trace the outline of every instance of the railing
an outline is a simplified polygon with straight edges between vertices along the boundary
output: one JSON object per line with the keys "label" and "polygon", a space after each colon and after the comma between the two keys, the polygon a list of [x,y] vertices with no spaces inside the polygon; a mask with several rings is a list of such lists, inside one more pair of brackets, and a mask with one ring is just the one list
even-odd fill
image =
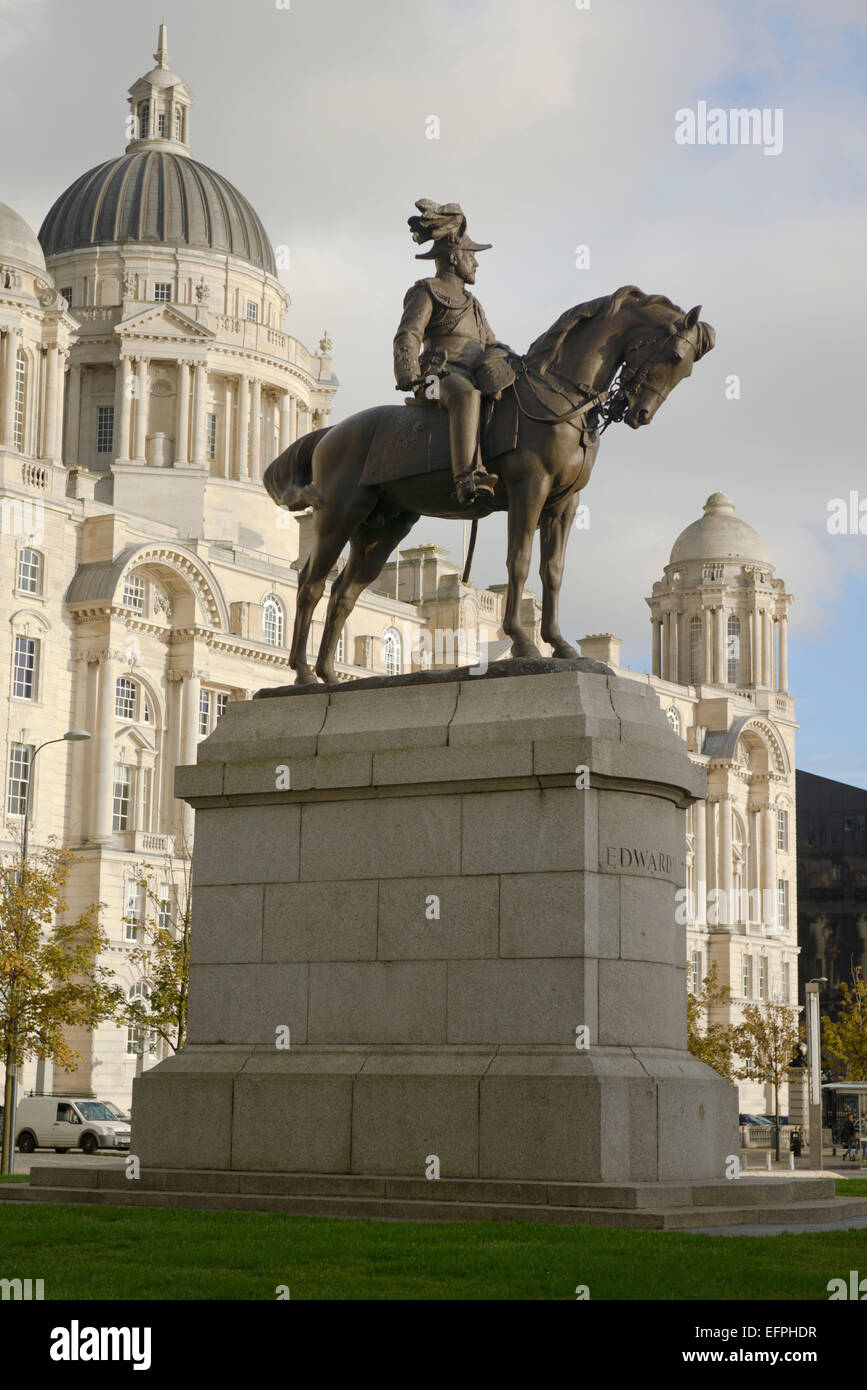
{"label": "railing", "polygon": [[49,481],[49,469],[45,466],[24,462],[21,469],[22,480],[25,486],[43,489],[47,488]]}
{"label": "railing", "polygon": [[145,832],[135,832],[133,848],[135,853],[157,854],[170,857],[174,855],[174,840],[172,836]]}
{"label": "railing", "polygon": [[[773,1149],[775,1145],[775,1125],[759,1126],[740,1125],[742,1147],[750,1148]],[[790,1137],[796,1126],[788,1125],[780,1125],[780,1152],[789,1153]]]}
{"label": "railing", "polygon": [[70,311],[79,322],[96,321],[109,321],[116,317],[120,317],[121,310],[120,306],[89,306],[85,307],[75,307]]}

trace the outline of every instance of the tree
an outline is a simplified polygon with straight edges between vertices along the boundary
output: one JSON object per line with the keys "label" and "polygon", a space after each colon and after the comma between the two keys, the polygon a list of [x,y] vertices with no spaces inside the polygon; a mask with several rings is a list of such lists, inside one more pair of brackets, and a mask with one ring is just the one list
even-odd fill
{"label": "tree", "polygon": [[173,1051],[179,1050],[185,1043],[189,983],[191,904],[191,855],[184,845],[181,884],[176,884],[171,860],[167,859],[163,869],[159,870],[152,864],[144,864],[139,882],[144,892],[145,908],[143,919],[138,925],[141,930],[141,944],[129,954],[131,963],[136,967],[146,990],[146,997],[125,1001],[118,1015],[119,1021],[135,1028],[144,1048],[147,1033],[155,1034]]}
{"label": "tree", "polygon": [[98,921],[99,904],[92,904],[73,921],[65,921],[68,909],[64,893],[74,855],[51,844],[23,861],[19,852],[0,859],[0,1048],[6,1067],[3,1137],[0,1171],[7,1174],[14,1141],[12,1105],[12,1070],[30,1056],[51,1060],[64,1071],[72,1071],[80,1057],[68,1040],[65,1029],[78,1028],[90,1031],[114,1015],[123,992],[112,981],[112,972],[96,964],[109,942]]}
{"label": "tree", "polygon": [[841,981],[840,987],[842,998],[836,1021],[823,1015],[823,1042],[824,1050],[834,1068],[839,1071],[843,1080],[867,1082],[867,981],[863,978],[861,966],[852,966],[851,985]]}
{"label": "tree", "polygon": [[736,1030],[732,1025],[709,1022],[709,1010],[715,1006],[728,1005],[731,1000],[731,992],[728,986],[719,984],[718,967],[715,962],[703,980],[701,990],[697,995],[688,990],[687,1001],[688,1049],[697,1058],[713,1068],[717,1073],[731,1081],[735,1080],[737,1063],[735,1042]]}
{"label": "tree", "polygon": [[799,1034],[797,1010],[784,1004],[768,1003],[744,1005],[742,1022],[735,1030],[737,1051],[741,1059],[741,1068],[738,1073],[741,1078],[758,1079],[770,1083],[774,1089],[776,1159],[780,1159],[780,1131],[779,1090],[786,1078],[799,1042]]}

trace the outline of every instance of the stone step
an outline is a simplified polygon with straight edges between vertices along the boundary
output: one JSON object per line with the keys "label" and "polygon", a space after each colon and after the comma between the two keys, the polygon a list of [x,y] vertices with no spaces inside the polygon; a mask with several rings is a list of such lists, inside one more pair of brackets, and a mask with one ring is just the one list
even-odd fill
{"label": "stone step", "polygon": [[[697,1206],[742,1206],[836,1198],[834,1176],[805,1178],[764,1176],[718,1182],[603,1184],[596,1183],[516,1181],[472,1178],[431,1180],[401,1176],[374,1176],[345,1174],[286,1173],[148,1168],[135,1181],[136,1190],[276,1196],[338,1196],[440,1202],[464,1201],[498,1204],[652,1210]],[[44,1165],[31,1169],[31,1183],[36,1186],[92,1187],[107,1191],[128,1190],[130,1183],[124,1167]]]}
{"label": "stone step", "polygon": [[375,1195],[310,1193],[306,1195],[256,1192],[155,1189],[142,1189],[137,1182],[123,1187],[84,1184],[64,1186],[42,1183],[32,1186],[0,1187],[0,1199],[64,1203],[208,1210],[228,1210],[391,1220],[529,1221],[547,1224],[657,1230],[684,1230],[717,1226],[730,1226],[811,1224],[867,1217],[867,1200],[832,1197],[824,1200],[768,1201],[764,1204],[698,1205],[672,1206],[661,1210],[499,1201],[480,1201]]}

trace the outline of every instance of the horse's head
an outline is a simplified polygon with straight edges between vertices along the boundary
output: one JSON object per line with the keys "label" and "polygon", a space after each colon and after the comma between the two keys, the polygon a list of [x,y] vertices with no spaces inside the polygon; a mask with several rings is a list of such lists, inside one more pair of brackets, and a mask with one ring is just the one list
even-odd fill
{"label": "horse's head", "polygon": [[633,429],[649,424],[660,406],[678,383],[691,374],[693,364],[715,345],[715,334],[712,326],[699,320],[701,306],[696,306],[682,317],[675,317],[649,334],[632,341],[626,349],[623,366],[616,389],[616,415]]}

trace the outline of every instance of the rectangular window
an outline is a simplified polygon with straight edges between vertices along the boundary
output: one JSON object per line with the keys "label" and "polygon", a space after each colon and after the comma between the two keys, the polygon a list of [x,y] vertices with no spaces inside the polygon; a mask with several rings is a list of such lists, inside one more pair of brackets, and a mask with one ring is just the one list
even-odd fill
{"label": "rectangular window", "polygon": [[15,394],[14,399],[14,426],[15,446],[19,451],[23,451],[26,395],[26,359],[24,353],[18,350],[16,360]]}
{"label": "rectangular window", "polygon": [[788,812],[783,809],[777,810],[777,851],[788,851]]}
{"label": "rectangular window", "polygon": [[130,767],[124,764],[114,764],[113,791],[113,831],[118,832],[130,830],[130,814],[132,794],[132,772]]}
{"label": "rectangular window", "polygon": [[781,1002],[785,1004],[790,1003],[790,986],[791,982],[790,975],[790,963],[784,960],[781,964]]}
{"label": "rectangular window", "polygon": [[39,551],[24,547],[19,553],[17,584],[18,592],[40,595],[42,590],[42,557]]}
{"label": "rectangular window", "polygon": [[124,918],[126,940],[135,941],[140,940],[144,914],[144,888],[141,882],[129,880],[127,884]]}
{"label": "rectangular window", "polygon": [[744,999],[750,999],[752,996],[752,961],[750,955],[745,953],[742,958],[742,995]]}
{"label": "rectangular window", "polygon": [[166,131],[166,117],[165,113],[159,113],[157,117],[157,132],[159,137],[165,137]]}
{"label": "rectangular window", "polygon": [[25,816],[27,789],[29,781],[33,746],[13,742],[10,747],[7,805],[7,814],[15,816]]}
{"label": "rectangular window", "polygon": [[114,406],[99,406],[97,421],[97,453],[111,453],[113,445],[114,415]]}
{"label": "rectangular window", "polygon": [[140,812],[139,829],[145,832],[149,830],[150,822],[151,790],[152,784],[152,767],[141,768],[140,779]]}
{"label": "rectangular window", "polygon": [[171,932],[173,927],[173,915],[174,885],[169,882],[163,882],[160,887],[158,900],[157,925],[159,929]]}
{"label": "rectangular window", "polygon": [[789,924],[789,885],[788,880],[781,879],[777,881],[777,924],[779,928],[787,928]]}
{"label": "rectangular window", "polygon": [[247,301],[246,310],[246,317],[249,322],[257,322],[258,312],[258,307],[256,303],[252,301]]}
{"label": "rectangular window", "polygon": [[693,993],[698,993],[701,987],[702,979],[702,955],[700,950],[692,950],[690,957],[690,988]]}
{"label": "rectangular window", "polygon": [[36,688],[38,653],[38,640],[16,635],[15,639],[12,694],[15,698],[34,700],[36,696]]}
{"label": "rectangular window", "polygon": [[207,735],[210,731],[211,709],[212,702],[211,691],[203,689],[200,692],[198,731],[200,736]]}
{"label": "rectangular window", "polygon": [[217,692],[216,697],[216,706],[215,723],[225,712],[230,699],[227,692]]}
{"label": "rectangular window", "polygon": [[206,458],[209,460],[216,460],[217,423],[216,414],[208,412],[206,418]]}
{"label": "rectangular window", "polygon": [[140,576],[134,574],[126,576],[122,597],[123,606],[133,609],[136,613],[143,614],[145,609],[145,583]]}
{"label": "rectangular window", "polygon": [[60,291],[61,296],[66,299],[68,304],[72,302],[72,286],[67,287],[63,287]]}
{"label": "rectangular window", "polygon": [[135,682],[131,679],[126,677],[119,677],[116,682],[116,694],[115,713],[117,718],[129,720],[136,720],[136,701],[137,691]]}
{"label": "rectangular window", "polygon": [[759,956],[759,999],[766,1002],[768,998],[768,958],[765,956]]}
{"label": "rectangular window", "polygon": [[155,302],[170,302],[171,298],[172,286],[171,282],[157,282],[154,286],[154,298]]}

